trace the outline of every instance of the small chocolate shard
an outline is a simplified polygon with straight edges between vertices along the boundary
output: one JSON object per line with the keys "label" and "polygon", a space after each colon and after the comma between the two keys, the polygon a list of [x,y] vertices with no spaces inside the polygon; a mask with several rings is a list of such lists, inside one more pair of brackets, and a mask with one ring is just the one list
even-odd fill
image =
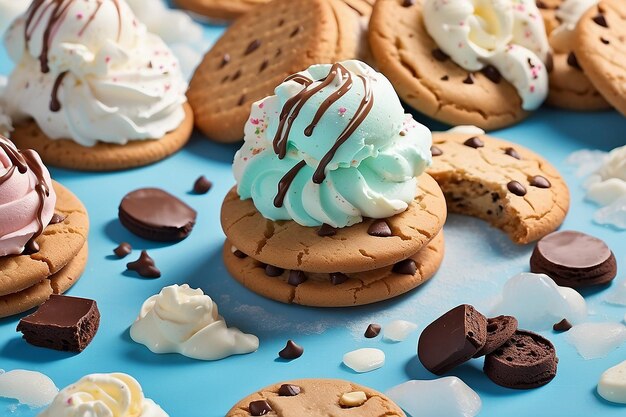
{"label": "small chocolate shard", "polygon": [[125,242],[121,242],[118,247],[113,250],[114,254],[120,259],[125,257],[131,253],[132,251],[132,247],[129,243]]}
{"label": "small chocolate shard", "polygon": [[385,220],[381,220],[373,222],[368,229],[368,235],[376,237],[392,237],[392,232],[389,226]]}
{"label": "small chocolate shard", "polygon": [[603,14],[599,13],[594,17],[592,19],[596,24],[605,28],[608,28],[609,26],[605,16]]}
{"label": "small chocolate shard", "polygon": [[278,392],[279,396],[296,396],[300,394],[301,393],[301,389],[299,386],[291,384],[284,384],[280,387]]}
{"label": "small chocolate shard", "polygon": [[284,349],[279,352],[279,356],[284,359],[291,360],[301,357],[304,351],[303,347],[297,344],[292,340],[288,340]]}
{"label": "small chocolate shard", "polygon": [[201,176],[194,182],[193,191],[196,194],[205,194],[209,192],[213,185],[214,184],[210,181],[204,176]]}
{"label": "small chocolate shard", "polygon": [[339,285],[345,283],[349,278],[348,276],[342,273],[337,272],[335,273],[331,273],[330,276],[330,280],[333,285]]}
{"label": "small chocolate shard", "polygon": [[136,272],[141,276],[145,278],[157,278],[161,277],[161,273],[159,269],[156,268],[154,260],[148,255],[147,251],[143,250],[138,260],[127,264],[127,269]]}
{"label": "small chocolate shard", "polygon": [[475,83],[474,82],[473,77],[471,73],[468,73],[467,77],[462,81],[464,82],[462,83],[470,85]]}
{"label": "small chocolate shard", "polygon": [[254,401],[249,404],[249,413],[253,416],[262,416],[267,414],[273,411],[269,403],[265,400],[257,400],[259,401]]}
{"label": "small chocolate shard", "polygon": [[245,55],[248,55],[256,50],[261,46],[261,42],[259,39],[255,39],[249,44],[245,51]]}
{"label": "small chocolate shard", "polygon": [[367,328],[364,334],[365,338],[373,338],[377,337],[380,333],[382,328],[380,324],[371,323]]}
{"label": "small chocolate shard", "polygon": [[58,224],[64,222],[67,217],[67,216],[58,213],[54,213],[49,223],[51,225]]}
{"label": "small chocolate shard", "polygon": [[568,320],[564,318],[559,322],[554,324],[553,326],[553,330],[557,332],[565,332],[571,329],[573,326]]}

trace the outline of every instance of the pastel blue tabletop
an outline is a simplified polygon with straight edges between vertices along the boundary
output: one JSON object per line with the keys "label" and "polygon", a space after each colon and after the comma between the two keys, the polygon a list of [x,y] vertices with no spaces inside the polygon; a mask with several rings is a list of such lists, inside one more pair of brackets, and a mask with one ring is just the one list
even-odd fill
{"label": "pastel blue tabletop", "polygon": [[[148,167],[123,172],[92,174],[52,169],[53,177],[76,193],[88,208],[91,222],[88,266],[82,278],[68,294],[97,299],[102,317],[100,329],[92,344],[79,355],[36,348],[26,343],[15,330],[19,317],[0,320],[0,369],[33,369],[49,375],[61,388],[92,372],[128,372],[140,381],[148,398],[152,398],[174,417],[222,417],[235,402],[266,385],[287,379],[323,377],[348,379],[383,391],[410,379],[433,379],[416,358],[416,343],[420,331],[440,314],[461,303],[482,305],[499,292],[505,280],[527,269],[532,246],[516,246],[504,234],[473,218],[451,215],[445,229],[447,254],[441,269],[429,283],[407,295],[375,305],[346,309],[317,309],[279,304],[256,295],[229,278],[220,255],[224,237],[218,220],[222,199],[234,183],[230,167],[237,145],[219,145],[196,133],[188,146],[173,157]],[[259,336],[261,345],[257,353],[204,363],[177,355],[156,355],[130,340],[128,330],[145,299],[174,283],[188,283],[207,292],[217,303],[228,324]],[[527,146],[547,157],[564,175],[572,191],[572,207],[563,227],[593,234],[605,240],[617,255],[620,271],[616,284],[626,280],[626,233],[592,224],[594,206],[584,201],[580,181],[564,161],[571,152],[584,148],[610,149],[626,143],[626,119],[614,112],[576,113],[543,108],[521,124],[496,132],[496,136]],[[626,347],[622,346],[602,359],[584,361],[561,334],[546,333],[555,344],[560,359],[557,378],[543,388],[519,392],[494,385],[482,372],[482,359],[468,363],[449,373],[460,377],[481,396],[483,403],[482,417],[521,416],[626,416],[626,407],[614,406],[595,395],[596,384],[602,371],[626,359]],[[120,198],[133,189],[156,185],[180,197],[198,211],[198,222],[189,238],[175,245],[148,242],[128,233],[116,219]],[[413,320],[420,328],[404,342],[393,344],[361,337],[369,322],[385,323],[397,319]],[[371,373],[357,374],[340,364],[344,353],[360,347],[380,347],[388,356],[384,367]],[[609,289],[585,291],[592,321],[621,321],[626,310],[603,302]],[[138,255],[140,249],[148,249],[164,276],[158,280],[145,280],[125,272],[125,263]],[[293,339],[306,348],[303,357],[291,362],[280,362],[276,355],[288,339]],[[194,196],[189,191],[198,175],[205,175],[216,184],[208,195]],[[10,412],[11,401],[0,400],[0,416],[35,416],[38,412],[22,406]],[[136,250],[127,260],[114,259],[111,251],[122,241],[129,241]],[[10,72],[9,62],[0,47],[0,75]],[[221,28],[206,28],[207,45],[219,35]],[[444,128],[436,122],[417,117],[434,131]]]}

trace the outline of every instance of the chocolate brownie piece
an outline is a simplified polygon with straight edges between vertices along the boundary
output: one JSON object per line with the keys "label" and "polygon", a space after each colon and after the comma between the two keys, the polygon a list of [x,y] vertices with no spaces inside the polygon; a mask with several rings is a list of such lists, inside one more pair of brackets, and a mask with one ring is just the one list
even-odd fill
{"label": "chocolate brownie piece", "polygon": [[497,317],[488,319],[487,324],[487,337],[486,342],[482,349],[474,355],[474,359],[491,353],[506,343],[515,333],[518,327],[518,321],[515,317],[502,315]]}
{"label": "chocolate brownie piece", "polygon": [[33,345],[63,351],[81,352],[89,345],[98,330],[100,319],[100,314],[95,300],[59,295],[52,295],[48,301],[41,305],[37,311],[30,315],[21,319],[16,330],[23,333],[23,338],[29,343]]}

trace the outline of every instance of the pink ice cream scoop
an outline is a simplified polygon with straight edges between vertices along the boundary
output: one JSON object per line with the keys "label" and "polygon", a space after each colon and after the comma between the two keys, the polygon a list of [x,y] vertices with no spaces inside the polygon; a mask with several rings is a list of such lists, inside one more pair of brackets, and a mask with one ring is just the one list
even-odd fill
{"label": "pink ice cream scoop", "polygon": [[37,251],[34,239],[39,236],[50,222],[53,215],[56,202],[56,196],[49,173],[37,153],[31,150],[19,151],[12,142],[0,135],[0,257],[10,255],[18,255],[23,253],[27,244],[32,251]]}

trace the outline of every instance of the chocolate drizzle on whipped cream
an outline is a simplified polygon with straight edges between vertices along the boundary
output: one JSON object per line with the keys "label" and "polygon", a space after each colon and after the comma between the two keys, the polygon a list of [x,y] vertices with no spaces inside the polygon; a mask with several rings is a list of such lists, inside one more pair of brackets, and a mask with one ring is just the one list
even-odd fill
{"label": "chocolate drizzle on whipped cream", "polygon": [[[45,24],[43,35],[41,51],[39,57],[41,72],[45,74],[50,73],[49,58],[49,52],[52,41],[60,26],[67,17],[69,9],[77,0],[34,0],[27,11],[24,31],[24,35],[26,43],[30,41],[34,33],[40,25]],[[117,40],[121,35],[121,13],[119,0],[101,0],[97,2],[96,7],[78,33],[81,37],[94,20],[103,5],[104,1],[112,1],[117,11],[118,17],[118,27]],[[51,94],[50,111],[57,112],[61,109],[61,105],[58,99],[58,91],[67,72],[62,72],[57,77]],[[44,23],[44,16],[48,13],[47,22]]]}
{"label": "chocolate drizzle on whipped cream", "polygon": [[[332,84],[334,80],[339,79],[337,90],[328,96],[321,104],[310,124],[306,127],[303,133],[308,137],[312,136],[317,125],[333,104],[342,98],[354,85],[352,73],[339,63],[335,63],[331,68],[327,76],[314,85],[315,81],[301,74],[295,74],[289,77],[285,81],[293,81],[303,86],[302,90],[286,102],[281,111],[279,125],[273,141],[273,149],[280,159],[284,159],[287,153],[289,136],[294,122],[307,102],[317,93]],[[312,179],[314,183],[321,184],[326,178],[325,170],[339,149],[358,128],[363,122],[372,109],[374,100],[368,79],[361,75],[357,75],[363,84],[365,93],[356,112],[346,127],[336,140],[334,144],[319,162]],[[306,161],[301,161],[292,168],[280,181],[278,185],[278,193],[274,201],[275,207],[282,207],[286,193],[300,170],[306,165]]]}
{"label": "chocolate drizzle on whipped cream", "polygon": [[26,245],[26,252],[31,254],[39,251],[39,247],[35,241],[36,238],[42,234],[44,227],[43,214],[45,199],[49,197],[50,193],[49,187],[45,180],[44,173],[41,166],[37,161],[35,151],[30,150],[21,151],[17,149],[13,143],[0,134],[0,147],[8,157],[12,165],[5,174],[0,177],[0,186],[14,175],[16,170],[22,175],[26,174],[30,169],[35,176],[37,183],[34,188],[39,198],[39,202],[37,210],[37,219],[38,229]]}

